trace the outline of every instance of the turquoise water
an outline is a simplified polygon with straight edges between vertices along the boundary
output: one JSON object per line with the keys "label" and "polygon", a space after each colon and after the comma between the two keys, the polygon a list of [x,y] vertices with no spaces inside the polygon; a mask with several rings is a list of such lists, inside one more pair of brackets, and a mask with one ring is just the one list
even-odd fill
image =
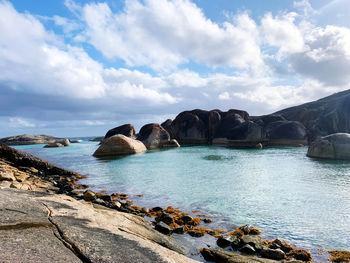
{"label": "turquoise water", "polygon": [[[350,227],[350,162],[336,161],[318,161],[305,157],[307,148],[268,148],[260,150],[241,150],[207,146],[185,147],[160,151],[151,151],[147,153],[111,159],[97,159],[91,156],[98,144],[94,142],[83,142],[63,148],[42,148],[42,145],[19,146],[17,148],[31,153],[60,166],[89,175],[81,182],[88,184],[94,189],[131,194],[136,204],[152,206],[157,205],[163,206],[172,205],[188,211],[200,210],[216,220],[214,226],[228,228],[234,225],[251,224],[263,230],[266,237],[280,237],[300,247],[311,249],[350,249],[350,236],[347,231]],[[142,193],[144,197],[135,197]]]}

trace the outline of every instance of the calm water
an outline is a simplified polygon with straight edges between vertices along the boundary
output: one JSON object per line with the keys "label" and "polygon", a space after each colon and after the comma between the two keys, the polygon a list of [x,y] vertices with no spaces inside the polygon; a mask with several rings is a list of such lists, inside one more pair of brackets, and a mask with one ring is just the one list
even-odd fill
{"label": "calm water", "polygon": [[[98,144],[94,142],[84,142],[63,148],[42,148],[43,145],[20,146],[15,147],[28,152],[61,166],[90,176],[81,183],[89,184],[94,190],[108,190],[108,192],[122,192],[131,194],[137,204],[145,205],[176,206],[188,211],[199,209],[216,220],[214,226],[228,228],[234,225],[251,224],[263,230],[266,237],[280,237],[300,247],[312,249],[314,251],[319,248],[328,249],[350,249],[350,236],[347,232],[350,228],[350,162],[318,161],[305,157],[307,148],[269,148],[261,150],[240,150],[206,146],[186,147],[161,151],[152,151],[147,153],[106,160],[97,159],[91,156]],[[137,194],[144,194],[142,198],[136,197]]]}

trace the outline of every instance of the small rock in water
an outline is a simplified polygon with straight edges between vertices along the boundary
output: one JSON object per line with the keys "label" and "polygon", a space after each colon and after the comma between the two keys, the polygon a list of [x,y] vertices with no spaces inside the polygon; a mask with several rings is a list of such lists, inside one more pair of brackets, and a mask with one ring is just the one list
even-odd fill
{"label": "small rock in water", "polygon": [[277,249],[278,248],[285,252],[285,253],[289,253],[292,249],[293,251],[293,247],[286,242],[282,240],[278,239],[275,239],[269,246],[269,248],[273,249]]}
{"label": "small rock in water", "polygon": [[160,207],[154,207],[149,211],[153,212],[157,212],[162,211],[164,210]]}
{"label": "small rock in water", "polygon": [[248,244],[245,245],[239,249],[240,252],[248,254],[252,254],[256,253],[256,251],[253,247]]}
{"label": "small rock in water", "polygon": [[157,224],[156,222],[155,229],[158,231],[164,234],[169,235],[172,233],[172,229],[166,224],[163,222],[158,222]]}
{"label": "small rock in water", "polygon": [[188,215],[184,216],[183,216],[179,218],[180,220],[184,222],[184,224],[186,224],[194,219],[190,216],[186,216]]}
{"label": "small rock in water", "polygon": [[172,231],[175,233],[180,234],[184,234],[185,232],[185,228],[182,226],[176,228]]}
{"label": "small rock in water", "polygon": [[285,254],[282,250],[278,248],[279,249],[275,249],[267,248],[265,247],[259,252],[262,257],[270,259],[279,260],[285,259],[286,255]]}
{"label": "small rock in water", "polygon": [[208,218],[204,218],[206,219],[203,219],[203,222],[207,224],[213,222],[213,220]]}
{"label": "small rock in water", "polygon": [[289,256],[290,256],[298,260],[305,261],[311,261],[312,257],[310,253],[305,250],[301,249],[297,249],[290,251],[288,255]]}
{"label": "small rock in water", "polygon": [[96,199],[96,195],[93,191],[89,190],[88,190],[84,192],[83,197],[85,201],[92,201]]}
{"label": "small rock in water", "polygon": [[169,214],[163,213],[158,217],[157,216],[156,221],[159,222],[159,221],[163,222],[168,225],[172,224],[173,222],[174,224],[174,220]]}
{"label": "small rock in water", "polygon": [[222,248],[225,248],[231,245],[231,244],[234,240],[235,237],[233,236],[222,236],[220,237],[219,237],[217,241],[217,245]]}

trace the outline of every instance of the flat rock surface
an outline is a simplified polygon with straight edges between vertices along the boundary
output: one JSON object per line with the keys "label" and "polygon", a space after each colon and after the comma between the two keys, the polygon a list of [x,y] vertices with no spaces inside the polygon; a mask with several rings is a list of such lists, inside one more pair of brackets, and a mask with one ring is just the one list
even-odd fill
{"label": "flat rock surface", "polygon": [[104,208],[96,208],[91,203],[81,202],[64,195],[58,195],[13,189],[0,188],[0,262],[125,262],[182,262],[186,263],[197,262],[184,256],[176,251],[180,252],[184,249],[170,237],[165,236],[155,231],[149,222],[140,217]]}

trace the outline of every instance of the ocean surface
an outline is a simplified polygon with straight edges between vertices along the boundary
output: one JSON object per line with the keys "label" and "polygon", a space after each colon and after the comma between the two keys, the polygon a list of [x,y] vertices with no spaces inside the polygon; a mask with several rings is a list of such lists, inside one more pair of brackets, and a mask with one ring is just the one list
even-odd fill
{"label": "ocean surface", "polygon": [[[317,249],[350,249],[350,236],[348,232],[350,228],[350,162],[342,161],[320,161],[306,157],[307,148],[277,147],[258,150],[242,150],[211,146],[182,147],[174,149],[151,151],[146,153],[116,158],[100,159],[93,157],[92,154],[98,146],[96,142],[83,141],[64,148],[45,148],[41,145],[17,146],[15,148],[31,153],[59,166],[79,172],[89,176],[79,182],[89,185],[93,190],[105,190],[109,193],[127,193],[136,205],[152,207],[172,205],[187,212],[198,210],[214,220],[211,227],[220,227],[228,230],[243,224],[250,224],[263,230],[263,237],[270,238],[279,237],[299,247],[310,249],[316,254]],[[213,242],[207,238],[202,239],[203,244]],[[137,197],[140,193],[144,197]]]}

